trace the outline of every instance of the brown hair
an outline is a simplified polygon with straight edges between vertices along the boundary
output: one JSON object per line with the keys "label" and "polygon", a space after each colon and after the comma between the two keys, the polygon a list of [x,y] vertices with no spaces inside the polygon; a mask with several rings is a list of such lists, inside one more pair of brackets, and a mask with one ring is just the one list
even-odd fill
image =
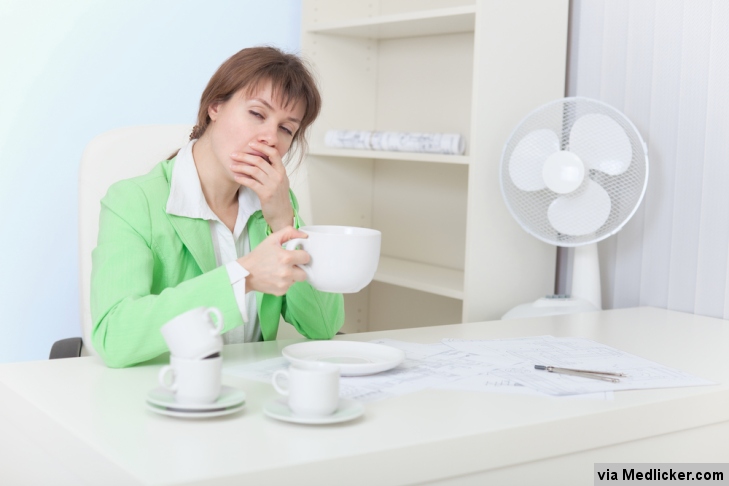
{"label": "brown hair", "polygon": [[240,90],[245,89],[248,95],[255,93],[264,83],[271,82],[272,97],[279,99],[283,107],[287,108],[290,104],[299,102],[304,104],[305,111],[299,127],[292,140],[291,149],[299,152],[297,164],[301,162],[307,149],[306,134],[308,128],[318,116],[321,106],[321,98],[315,80],[303,60],[293,54],[286,53],[275,47],[262,46],[243,49],[225,61],[210,79],[201,97],[196,124],[190,135],[190,140],[199,138],[204,134],[211,120],[208,114],[208,107],[217,102],[224,103]]}

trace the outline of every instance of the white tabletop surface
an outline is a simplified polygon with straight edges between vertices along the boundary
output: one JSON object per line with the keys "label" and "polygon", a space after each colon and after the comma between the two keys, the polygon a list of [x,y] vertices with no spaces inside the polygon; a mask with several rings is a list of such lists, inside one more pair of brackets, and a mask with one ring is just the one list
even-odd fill
{"label": "white tabletop surface", "polygon": [[[0,436],[0,451],[8,462],[12,460],[58,470],[58,477],[89,484],[248,484],[319,484],[356,485],[414,484],[528,464],[592,450],[606,450],[618,444],[635,443],[653,437],[729,424],[729,321],[651,308],[639,308],[530,319],[486,322],[344,335],[335,339],[366,341],[381,338],[433,344],[444,338],[478,339],[509,338],[545,335],[585,337],[719,383],[713,386],[616,392],[613,402],[458,391],[429,390],[367,404],[364,416],[349,423],[321,426],[309,426],[279,422],[262,415],[262,404],[276,396],[270,385],[224,375],[223,383],[244,390],[248,397],[244,411],[231,416],[200,420],[185,420],[158,415],[145,409],[145,396],[156,384],[156,376],[166,357],[151,364],[125,369],[109,369],[96,357],[6,364],[0,366],[0,425],[16,435],[13,443]],[[299,339],[225,346],[224,364],[236,364],[280,356],[281,349]],[[673,461],[698,462],[695,457],[667,457],[646,446],[630,462]],[[714,457],[729,463],[729,437],[713,445]],[[592,472],[593,462],[611,462],[608,452],[579,466]],[[4,467],[0,458],[0,484]]]}

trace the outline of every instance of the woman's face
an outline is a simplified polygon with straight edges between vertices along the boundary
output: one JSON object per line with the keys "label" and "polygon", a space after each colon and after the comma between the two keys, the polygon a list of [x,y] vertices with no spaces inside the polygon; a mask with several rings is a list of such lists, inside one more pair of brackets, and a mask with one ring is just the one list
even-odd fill
{"label": "woman's face", "polygon": [[231,157],[231,153],[246,153],[259,156],[270,163],[267,156],[249,147],[249,142],[258,142],[274,148],[282,158],[290,148],[294,136],[298,130],[304,114],[303,102],[291,103],[285,109],[281,104],[281,99],[273,99],[271,83],[262,84],[258,91],[247,95],[245,90],[239,90],[228,101],[211,105],[208,110],[211,121],[204,135],[209,136],[213,154],[231,180],[233,180],[233,173],[229,166],[235,162]]}

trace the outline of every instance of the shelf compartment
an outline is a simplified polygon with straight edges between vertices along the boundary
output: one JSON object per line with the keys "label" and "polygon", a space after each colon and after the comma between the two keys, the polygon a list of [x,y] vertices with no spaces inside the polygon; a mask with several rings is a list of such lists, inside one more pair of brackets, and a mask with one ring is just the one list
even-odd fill
{"label": "shelf compartment", "polygon": [[471,5],[397,14],[393,14],[374,17],[309,25],[306,30],[311,33],[348,36],[376,39],[386,39],[470,32],[474,32],[476,9],[476,5]]}
{"label": "shelf compartment", "polygon": [[386,151],[363,150],[351,149],[320,148],[313,148],[309,150],[309,155],[315,156],[332,157],[378,159],[397,160],[436,163],[442,163],[466,165],[470,164],[470,157],[466,155],[452,155],[424,153]]}
{"label": "shelf compartment", "polygon": [[455,299],[464,300],[464,272],[457,270],[404,260],[385,256],[381,256],[374,280],[376,281],[409,288]]}

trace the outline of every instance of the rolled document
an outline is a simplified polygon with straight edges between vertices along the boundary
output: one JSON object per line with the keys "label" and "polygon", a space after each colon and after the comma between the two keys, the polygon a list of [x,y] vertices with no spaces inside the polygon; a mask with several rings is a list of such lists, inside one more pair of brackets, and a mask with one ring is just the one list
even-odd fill
{"label": "rolled document", "polygon": [[371,137],[370,142],[372,150],[416,152],[447,154],[458,155],[463,154],[465,145],[462,137],[458,134],[424,133],[398,132],[374,132]]}
{"label": "rolled document", "polygon": [[370,143],[370,139],[372,132],[365,131],[343,130],[330,130],[326,132],[325,139],[325,145],[329,147],[367,150],[371,150]]}
{"label": "rolled document", "polygon": [[328,130],[324,139],[326,146],[337,148],[348,148],[368,150],[415,152],[460,155],[464,153],[465,147],[465,142],[460,134],[398,132],[380,132],[340,130]]}

